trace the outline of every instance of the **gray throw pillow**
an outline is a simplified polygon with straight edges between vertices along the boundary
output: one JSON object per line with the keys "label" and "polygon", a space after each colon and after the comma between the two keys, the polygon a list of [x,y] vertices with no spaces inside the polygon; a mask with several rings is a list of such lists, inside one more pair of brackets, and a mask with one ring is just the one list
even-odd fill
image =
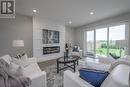
{"label": "gray throw pillow", "polygon": [[24,75],[23,70],[24,72],[24,68],[14,63],[11,63],[9,67],[9,72],[13,75],[17,77],[23,76]]}

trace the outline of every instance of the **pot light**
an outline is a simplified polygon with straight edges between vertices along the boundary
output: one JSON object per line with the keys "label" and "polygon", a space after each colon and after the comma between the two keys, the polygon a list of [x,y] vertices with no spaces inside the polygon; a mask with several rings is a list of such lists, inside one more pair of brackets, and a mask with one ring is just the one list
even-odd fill
{"label": "pot light", "polygon": [[90,15],[94,15],[94,12],[90,12]]}
{"label": "pot light", "polygon": [[33,12],[36,13],[38,11],[34,9]]}

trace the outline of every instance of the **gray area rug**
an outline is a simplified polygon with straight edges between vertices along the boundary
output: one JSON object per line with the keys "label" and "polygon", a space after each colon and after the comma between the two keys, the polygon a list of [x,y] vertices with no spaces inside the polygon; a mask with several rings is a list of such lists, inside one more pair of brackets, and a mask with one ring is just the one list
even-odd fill
{"label": "gray area rug", "polygon": [[[56,64],[55,65],[50,65],[50,66],[44,67],[44,69],[41,70],[44,70],[47,73],[47,87],[63,87],[63,75],[65,70],[61,71],[59,73],[57,73],[57,67]],[[72,70],[70,68],[67,68],[68,70]],[[62,65],[60,65],[62,67]],[[73,70],[72,71],[73,71]]]}
{"label": "gray area rug", "polygon": [[63,71],[62,71],[59,73],[57,73],[57,69],[56,65],[52,65],[48,66],[41,70],[44,70],[47,74],[47,87],[63,87]]}

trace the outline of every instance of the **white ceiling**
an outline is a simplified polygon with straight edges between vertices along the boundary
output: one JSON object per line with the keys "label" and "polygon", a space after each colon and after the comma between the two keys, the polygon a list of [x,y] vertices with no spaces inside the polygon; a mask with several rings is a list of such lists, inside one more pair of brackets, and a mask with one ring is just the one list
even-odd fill
{"label": "white ceiling", "polygon": [[[130,11],[130,0],[16,0],[16,11],[17,13],[30,16],[34,15],[32,10],[35,9],[39,12],[36,14],[44,18],[58,22],[65,23],[66,23],[67,26],[73,27],[77,27],[85,24],[92,23],[92,22],[100,20],[114,16],[125,13]],[[94,13],[94,15],[92,16],[89,14],[92,10]],[[73,24],[67,24],[66,22],[70,21],[71,19],[72,23]]]}

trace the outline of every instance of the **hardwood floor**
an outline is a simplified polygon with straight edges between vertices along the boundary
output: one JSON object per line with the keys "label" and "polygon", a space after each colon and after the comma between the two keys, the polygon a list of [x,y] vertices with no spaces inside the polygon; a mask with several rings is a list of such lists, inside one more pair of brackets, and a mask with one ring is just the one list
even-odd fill
{"label": "hardwood floor", "polygon": [[42,68],[52,65],[56,64],[56,59],[52,60],[50,60],[43,62],[38,63],[39,67]]}

